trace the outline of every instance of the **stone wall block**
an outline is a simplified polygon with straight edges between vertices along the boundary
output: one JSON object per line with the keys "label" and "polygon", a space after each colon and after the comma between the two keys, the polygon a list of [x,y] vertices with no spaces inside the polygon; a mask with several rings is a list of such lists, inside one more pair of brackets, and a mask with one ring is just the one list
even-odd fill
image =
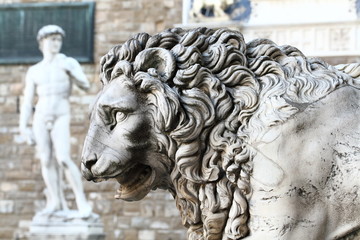
{"label": "stone wall block", "polygon": [[0,213],[14,213],[14,209],[15,201],[11,200],[0,200]]}
{"label": "stone wall block", "polygon": [[20,201],[24,199],[31,199],[31,201],[33,201],[39,198],[39,196],[40,196],[44,195],[40,192],[26,192],[15,191],[11,192],[7,192],[6,194],[6,197],[9,199],[17,199],[15,200]]}
{"label": "stone wall block", "polygon": [[140,216],[142,217],[138,216],[137,217],[133,217],[131,220],[131,228],[137,229],[141,229],[143,225],[144,226],[149,226],[151,224],[152,220],[146,217]]}
{"label": "stone wall block", "polygon": [[186,236],[186,231],[182,230],[162,230],[156,231],[156,240],[183,240],[187,239]]}
{"label": "stone wall block", "polygon": [[123,214],[125,216],[131,216],[133,217],[142,215],[140,213],[140,205],[139,207],[140,203],[138,202],[130,202],[132,203],[127,203],[124,205]]}
{"label": "stone wall block", "polygon": [[0,144],[4,144],[11,143],[13,139],[13,134],[9,133],[4,133],[0,135]]}
{"label": "stone wall block", "polygon": [[[15,112],[17,111],[12,111],[12,112],[4,114],[1,114],[0,121],[0,126],[10,126],[8,127],[18,126],[18,124],[19,114]],[[1,109],[0,113],[2,111]],[[6,103],[6,100],[5,101]],[[1,107],[2,109],[2,106]]]}
{"label": "stone wall block", "polygon": [[116,228],[123,229],[129,229],[131,228],[131,224],[132,218],[130,218],[123,216],[114,216],[114,225]]}
{"label": "stone wall block", "polygon": [[154,209],[156,218],[157,217],[163,217],[165,212],[165,204],[162,200],[161,202],[159,201],[157,202],[160,204],[155,204]]}
{"label": "stone wall block", "polygon": [[0,113],[15,113],[15,114],[19,112],[20,108],[19,103],[19,97],[17,96],[7,96],[5,102],[4,102],[0,111]]}
{"label": "stone wall block", "polygon": [[24,143],[22,145],[18,145],[16,148],[17,153],[19,157],[19,159],[24,159],[31,160],[36,158],[35,153],[35,148],[34,146],[30,146]]}
{"label": "stone wall block", "polygon": [[32,216],[34,209],[34,205],[33,200],[29,199],[21,200],[17,201],[15,205],[15,210],[16,214],[22,215],[22,216],[27,214],[31,216]]}
{"label": "stone wall block", "polygon": [[174,202],[168,202],[165,204],[164,211],[164,216],[167,217],[177,217],[179,216],[179,212]]}
{"label": "stone wall block", "polygon": [[[0,239],[2,239],[7,240],[12,239],[13,233],[13,228],[7,227],[0,227]],[[5,226],[7,225],[7,223],[6,218],[5,217],[3,225],[1,223],[0,226]]]}
{"label": "stone wall block", "polygon": [[14,96],[22,95],[23,93],[24,87],[25,87],[23,82],[18,82],[20,83],[16,83],[10,84],[10,91],[11,95],[16,95]]}
{"label": "stone wall block", "polygon": [[[20,170],[13,170],[6,172],[5,175],[9,180],[24,180],[31,179],[34,175],[34,173],[28,171]],[[21,193],[20,191],[19,194]]]}
{"label": "stone wall block", "polygon": [[123,230],[119,229],[115,229],[113,233],[116,240],[117,239],[123,239],[125,238],[125,234]]}
{"label": "stone wall block", "polygon": [[0,96],[8,96],[10,91],[10,86],[7,84],[1,83],[0,86]]}
{"label": "stone wall block", "polygon": [[124,240],[132,240],[136,239],[141,240],[138,237],[138,231],[131,229],[126,229],[128,230],[124,230]]}
{"label": "stone wall block", "polygon": [[184,229],[186,228],[182,225],[181,220],[180,213],[179,216],[176,217],[176,216],[173,217],[169,219],[170,218],[167,218],[169,222],[170,226],[170,229]]}
{"label": "stone wall block", "polygon": [[5,103],[6,99],[6,97],[0,97],[0,103],[1,105]]}
{"label": "stone wall block", "polygon": [[104,214],[110,214],[114,212],[112,208],[112,206],[111,201],[105,200],[101,200],[103,201],[96,202],[96,204],[94,204],[94,211],[97,212]]}
{"label": "stone wall block", "polygon": [[2,192],[6,192],[17,191],[19,188],[19,184],[12,182],[3,182],[1,183],[0,184],[0,189]]}
{"label": "stone wall block", "polygon": [[35,181],[31,180],[25,180],[23,181],[19,181],[18,184],[18,189],[21,191],[34,191],[41,190],[37,188],[37,185]]}
{"label": "stone wall block", "polygon": [[138,232],[138,239],[141,240],[156,240],[155,236],[156,237],[155,231],[147,230],[142,230]]}
{"label": "stone wall block", "polygon": [[151,201],[143,201],[140,205],[140,212],[142,216],[151,217],[155,215],[155,211],[154,206],[155,204]]}
{"label": "stone wall block", "polygon": [[150,224],[150,228],[153,229],[169,229],[170,227],[170,226],[167,221],[167,219],[164,219],[160,220],[154,221]]}

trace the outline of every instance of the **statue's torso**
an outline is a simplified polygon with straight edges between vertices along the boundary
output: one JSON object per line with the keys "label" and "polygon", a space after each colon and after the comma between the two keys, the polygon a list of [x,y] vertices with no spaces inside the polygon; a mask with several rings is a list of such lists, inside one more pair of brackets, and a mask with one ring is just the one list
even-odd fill
{"label": "statue's torso", "polygon": [[58,116],[58,115],[69,114],[70,110],[69,101],[68,99],[71,91],[71,83],[70,78],[64,67],[66,63],[66,57],[63,55],[58,57],[50,63],[39,62],[39,63],[33,66],[32,72],[38,98],[36,106],[36,114]]}
{"label": "statue's torso", "polygon": [[345,87],[335,91],[324,98],[310,105],[302,112],[297,114],[282,125],[273,127],[266,137],[266,141],[253,143],[249,146],[256,154],[253,160],[253,175],[251,182],[253,193],[250,202],[250,228],[251,235],[245,239],[253,240],[262,239],[306,239],[310,240],[327,239],[337,239],[359,228],[360,224],[357,220],[360,213],[360,123],[360,91],[349,87]]}

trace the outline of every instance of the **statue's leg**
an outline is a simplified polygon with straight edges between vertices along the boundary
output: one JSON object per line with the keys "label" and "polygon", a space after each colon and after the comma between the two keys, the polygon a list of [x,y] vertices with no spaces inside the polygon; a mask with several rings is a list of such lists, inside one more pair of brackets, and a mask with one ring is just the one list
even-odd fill
{"label": "statue's leg", "polygon": [[82,181],[81,175],[79,170],[75,163],[71,160],[70,153],[70,115],[62,115],[56,119],[51,133],[51,137],[53,141],[55,152],[56,158],[59,164],[64,170],[66,178],[70,184],[74,193],[76,198],[76,202],[79,212],[82,217],[87,217],[92,213],[92,209],[85,197]]}
{"label": "statue's leg", "polygon": [[45,124],[42,117],[35,114],[33,124],[33,129],[34,135],[36,142],[36,148],[38,157],[40,158],[42,175],[44,181],[47,188],[47,201],[46,206],[42,213],[51,213],[61,209],[61,201],[59,195],[61,190],[59,184],[59,177],[58,172],[56,168],[56,162],[53,156],[52,149],[52,144],[49,131],[46,129]]}

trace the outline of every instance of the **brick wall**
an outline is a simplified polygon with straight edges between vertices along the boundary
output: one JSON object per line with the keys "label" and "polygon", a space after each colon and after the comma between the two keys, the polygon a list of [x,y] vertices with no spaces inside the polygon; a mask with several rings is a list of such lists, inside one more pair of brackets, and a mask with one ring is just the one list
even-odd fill
{"label": "brick wall", "polygon": [[[14,239],[15,234],[21,239],[22,230],[26,228],[36,212],[44,207],[45,201],[44,188],[39,161],[35,156],[35,149],[22,143],[18,131],[19,105],[24,85],[24,78],[29,65],[0,65],[0,239]],[[181,22],[181,0],[97,0],[96,4],[95,19],[95,37],[94,52],[95,64],[86,64],[82,66],[92,86],[88,93],[84,93],[75,88],[70,99],[72,106],[71,136],[72,158],[79,166],[82,145],[87,129],[88,124],[87,113],[89,104],[100,87],[97,77],[99,73],[98,61],[113,45],[121,43],[135,33],[144,31],[152,34]],[[170,194],[164,191],[158,191],[150,193],[143,201],[130,203],[113,199],[118,184],[114,182],[106,182],[95,184],[84,181],[86,194],[94,209],[102,218],[107,235],[106,240],[116,239],[131,240],[176,240],[185,239],[186,231],[182,225],[174,202]],[[74,206],[74,197],[72,191],[66,185],[66,197],[70,206]],[[0,4],[38,2],[27,0],[0,0]],[[45,2],[61,2],[49,0]]]}

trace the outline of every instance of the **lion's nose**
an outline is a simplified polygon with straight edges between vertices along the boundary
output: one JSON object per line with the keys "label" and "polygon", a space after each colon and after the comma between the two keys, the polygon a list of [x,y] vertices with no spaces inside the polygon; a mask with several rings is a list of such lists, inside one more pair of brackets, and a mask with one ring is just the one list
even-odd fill
{"label": "lion's nose", "polygon": [[82,161],[85,167],[89,170],[91,170],[91,168],[97,161],[97,156],[94,154],[90,155],[92,156],[83,157]]}
{"label": "lion's nose", "polygon": [[83,155],[82,159],[81,170],[83,176],[86,180],[90,181],[94,179],[94,177],[91,171],[91,167],[96,163],[97,159],[96,155],[95,154],[91,157],[84,157]]}

